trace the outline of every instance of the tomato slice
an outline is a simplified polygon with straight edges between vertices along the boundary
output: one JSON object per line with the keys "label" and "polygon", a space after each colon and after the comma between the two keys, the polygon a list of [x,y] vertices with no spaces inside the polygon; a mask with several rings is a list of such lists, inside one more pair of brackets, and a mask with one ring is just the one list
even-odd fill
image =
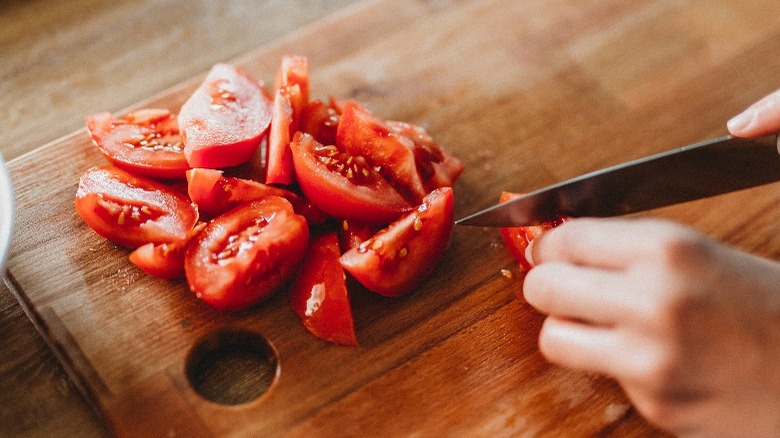
{"label": "tomato slice", "polygon": [[187,190],[190,197],[197,206],[200,213],[208,217],[215,217],[231,209],[244,202],[259,200],[269,196],[277,196],[285,198],[293,205],[294,211],[298,214],[303,215],[310,224],[322,224],[328,219],[327,215],[306,199],[290,191],[260,183],[252,180],[223,176],[222,170],[195,168],[187,172],[188,189]]}
{"label": "tomato slice", "polygon": [[331,145],[326,146],[319,143],[309,134],[297,132],[291,143],[294,165],[300,189],[309,200],[326,213],[338,219],[349,219],[372,224],[386,224],[397,218],[405,211],[413,207],[360,156],[352,156]]}
{"label": "tomato slice", "polygon": [[206,223],[201,222],[193,228],[193,229],[184,240],[156,245],[152,243],[145,244],[135,249],[129,256],[129,260],[135,265],[148,274],[165,279],[174,279],[183,278],[185,274],[184,267],[184,253],[189,240],[198,233],[205,227]]}
{"label": "tomato slice", "polygon": [[315,100],[308,103],[302,110],[301,119],[299,129],[304,132],[311,134],[317,142],[327,145],[332,145],[336,144],[337,136],[337,128],[340,120],[341,108],[335,100],[331,98],[330,103],[327,104],[320,100]]}
{"label": "tomato slice", "polygon": [[[531,241],[538,237],[547,231],[560,225],[570,219],[568,216],[562,215],[555,219],[537,225],[521,227],[512,227],[500,228],[500,232],[505,243],[510,252],[519,264],[521,272],[526,272],[532,268],[525,255],[526,250]],[[499,202],[505,202],[523,195],[509,192],[502,192]]]}
{"label": "tomato slice", "polygon": [[215,64],[202,83],[182,106],[178,118],[179,124],[184,141],[184,151],[187,161],[191,167],[219,168],[237,165],[250,160],[265,134],[270,123],[273,105],[264,88],[255,80],[239,68],[225,64]]}
{"label": "tomato slice", "polygon": [[243,204],[212,220],[188,245],[185,255],[185,274],[191,290],[199,298],[218,309],[236,310],[258,303],[270,297],[289,280],[306,250],[309,240],[309,233],[305,218],[294,213],[290,203],[281,197],[271,196],[255,202]]}
{"label": "tomato slice", "polygon": [[92,229],[102,236],[120,245],[132,248],[148,243],[159,244],[175,242],[184,239],[197,221],[198,217],[195,207],[185,195],[161,183],[133,175],[121,169],[110,166],[90,168],[80,179],[75,202],[77,212]]}
{"label": "tomato slice", "polygon": [[295,85],[299,86],[301,99],[304,104],[309,101],[309,67],[307,57],[291,54],[282,55],[281,63],[274,80],[274,90],[278,90]]}
{"label": "tomato slice", "polygon": [[337,146],[349,154],[363,156],[371,166],[378,167],[380,174],[384,177],[404,196],[416,206],[427,193],[417,168],[413,141],[404,135],[397,135],[391,127],[354,101],[349,101],[344,104],[337,130]]}
{"label": "tomato slice", "polygon": [[[297,84],[293,86],[277,90],[274,103],[268,146],[266,184],[292,184],[295,180],[295,176],[292,159],[292,155],[289,144],[293,133],[297,131],[297,120],[300,116],[300,89]],[[296,113],[293,106],[294,101],[298,107]]]}
{"label": "tomato slice", "polygon": [[447,246],[452,231],[454,203],[452,189],[447,187],[434,190],[425,197],[421,205],[358,246],[344,253],[341,258],[341,266],[369,290],[385,296],[396,297],[407,293],[415,289],[430,276]]}
{"label": "tomato slice", "polygon": [[290,289],[290,306],[301,319],[304,326],[314,335],[324,340],[342,345],[357,346],[357,342],[344,271],[339,263],[340,251],[337,233],[333,232],[313,238],[296,278]]}
{"label": "tomato slice", "polygon": [[114,165],[139,175],[160,179],[182,179],[190,167],[184,155],[182,139],[180,135],[176,116],[166,109],[143,109],[132,112],[121,118],[117,118],[107,111],[87,116],[85,120],[90,137],[104,156]]}

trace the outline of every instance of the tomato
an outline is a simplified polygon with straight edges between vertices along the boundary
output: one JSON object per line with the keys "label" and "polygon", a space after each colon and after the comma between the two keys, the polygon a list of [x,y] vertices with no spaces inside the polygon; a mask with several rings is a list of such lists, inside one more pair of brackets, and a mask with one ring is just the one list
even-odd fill
{"label": "tomato", "polygon": [[313,238],[297,276],[290,289],[290,306],[301,319],[304,326],[317,337],[338,344],[356,346],[357,342],[349,298],[347,291],[345,275],[339,261],[340,253],[338,235],[334,232]]}
{"label": "tomato", "polygon": [[107,111],[87,116],[85,120],[90,137],[105,157],[114,165],[136,174],[152,178],[167,179],[182,179],[189,166],[183,152],[183,143],[180,135],[176,116],[165,109],[143,109],[132,112],[121,118],[117,118]]}
{"label": "tomato", "polygon": [[293,206],[295,212],[304,216],[310,224],[321,224],[327,220],[328,216],[304,198],[287,190],[267,185],[251,180],[223,176],[222,170],[195,168],[187,172],[188,187],[187,191],[191,199],[197,206],[200,213],[209,217],[215,217],[226,212],[241,203],[258,200],[270,196],[278,196],[287,199]]}
{"label": "tomato", "polygon": [[[532,268],[525,255],[526,250],[531,241],[553,228],[569,220],[570,217],[562,215],[555,219],[538,225],[521,227],[513,227],[501,228],[500,232],[505,243],[510,252],[519,264],[522,272],[526,272]],[[507,192],[503,192],[500,197],[500,202],[505,202],[523,195]]]}
{"label": "tomato", "polygon": [[195,207],[185,195],[161,183],[133,175],[121,169],[109,166],[91,168],[80,179],[75,201],[76,211],[91,228],[102,236],[120,245],[133,248],[149,243],[157,244],[170,243],[184,239],[197,221],[198,217]]}
{"label": "tomato", "polygon": [[394,121],[387,121],[386,124],[395,135],[405,137],[412,141],[417,170],[427,192],[440,187],[452,186],[464,169],[463,163],[454,155],[438,145],[424,129],[410,123]]}
{"label": "tomato", "polygon": [[225,64],[216,64],[210,71],[202,83],[182,106],[178,118],[179,124],[184,141],[184,151],[187,161],[191,167],[217,168],[237,165],[250,160],[269,127],[273,105],[264,88],[246,73],[236,67]]}
{"label": "tomato", "polygon": [[235,310],[255,304],[271,296],[290,279],[306,250],[310,238],[305,218],[294,213],[291,204],[281,197],[271,196],[258,201],[242,204],[213,220],[188,244],[185,254],[185,274],[191,290],[196,296],[217,309]]}
{"label": "tomato", "polygon": [[129,256],[129,260],[135,265],[148,274],[161,278],[168,279],[176,279],[184,277],[184,253],[187,245],[190,239],[204,228],[206,224],[202,222],[193,228],[193,229],[184,240],[156,245],[152,243],[148,243],[137,248]]}
{"label": "tomato", "polygon": [[295,85],[299,86],[301,99],[304,104],[309,101],[309,69],[307,57],[297,55],[287,54],[282,57],[281,63],[274,80],[274,91]]}
{"label": "tomato", "polygon": [[414,204],[418,204],[427,193],[417,169],[413,140],[401,135],[396,135],[390,126],[374,116],[367,110],[354,101],[347,101],[343,108],[337,130],[337,138],[336,145],[348,154],[363,156],[371,166],[378,168],[381,175],[387,179],[401,194]]}
{"label": "tomato", "polygon": [[446,186],[435,190],[428,194],[417,209],[408,213],[357,247],[345,252],[341,258],[341,266],[369,290],[385,296],[396,297],[407,293],[418,287],[434,270],[448,243],[452,231],[454,203],[452,189]]}
{"label": "tomato", "polygon": [[[295,180],[295,176],[290,148],[289,144],[293,133],[297,131],[297,120],[300,116],[300,90],[297,84],[290,87],[277,90],[275,97],[268,146],[266,184],[292,184]],[[296,112],[293,105],[296,101],[298,107]]]}
{"label": "tomato", "polygon": [[337,129],[340,120],[341,108],[335,100],[331,98],[330,103],[326,104],[320,100],[315,100],[308,103],[302,110],[301,119],[299,129],[304,132],[311,134],[316,141],[325,145],[336,145]]}
{"label": "tomato", "polygon": [[412,207],[387,181],[360,156],[352,156],[331,145],[326,146],[319,143],[309,134],[297,132],[291,143],[294,165],[300,189],[309,200],[326,213],[338,219],[349,219],[372,224],[386,224],[397,218],[405,211]]}
{"label": "tomato", "polygon": [[364,224],[359,222],[347,220],[343,220],[338,234],[342,253],[358,246],[375,235],[381,228],[373,225]]}

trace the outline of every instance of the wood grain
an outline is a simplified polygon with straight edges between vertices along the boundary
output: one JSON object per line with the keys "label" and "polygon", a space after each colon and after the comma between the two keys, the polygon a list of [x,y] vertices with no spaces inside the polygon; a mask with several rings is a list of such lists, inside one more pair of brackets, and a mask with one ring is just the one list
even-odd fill
{"label": "wood grain", "polygon": [[[19,209],[9,268],[11,281],[22,302],[111,430],[122,435],[337,435],[638,436],[659,433],[638,416],[617,385],[609,379],[565,370],[546,363],[537,350],[536,339],[542,318],[516,296],[522,283],[499,272],[516,267],[494,229],[457,229],[440,267],[421,289],[396,301],[355,290],[353,301],[360,348],[340,348],[314,339],[300,326],[282,294],[254,309],[225,315],[193,299],[183,283],[161,281],[142,274],[126,261],[127,252],[96,236],[74,213],[71,202],[80,173],[103,160],[80,130],[10,162]],[[313,95],[357,98],[380,116],[424,125],[435,139],[464,159],[467,169],[455,187],[458,216],[493,203],[502,190],[525,191],[598,168],[724,133],[727,118],[775,88],[780,64],[780,7],[760,1],[624,1],[582,2],[558,0],[428,2],[376,0],[323,20],[239,57],[236,62],[261,79],[271,80],[282,53],[293,52],[310,57]],[[207,401],[193,390],[186,375],[187,352],[202,339],[226,327],[262,334],[276,350],[281,372],[268,393],[247,404],[227,406]],[[664,209],[647,214],[681,221],[728,243],[769,258],[780,259],[779,193],[774,185]],[[196,76],[134,105],[178,108],[198,82]],[[42,158],[57,152],[57,167]]]}

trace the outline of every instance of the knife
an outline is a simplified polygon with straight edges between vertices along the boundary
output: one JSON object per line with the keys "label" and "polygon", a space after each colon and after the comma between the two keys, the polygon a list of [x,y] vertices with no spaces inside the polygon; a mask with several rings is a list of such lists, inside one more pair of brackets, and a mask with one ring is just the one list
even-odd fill
{"label": "knife", "polygon": [[562,214],[574,217],[603,217],[627,214],[685,202],[780,181],[780,145],[777,134],[750,139],[727,136],[709,140],[650,156],[590,173],[540,189],[457,220],[457,225],[502,227],[536,225],[545,221],[554,219]]}

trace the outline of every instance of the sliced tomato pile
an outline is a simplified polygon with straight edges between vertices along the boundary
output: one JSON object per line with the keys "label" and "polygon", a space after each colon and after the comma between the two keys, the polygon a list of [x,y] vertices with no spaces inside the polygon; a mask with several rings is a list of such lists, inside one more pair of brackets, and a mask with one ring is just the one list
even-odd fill
{"label": "sliced tomato pile", "polygon": [[465,167],[457,157],[438,145],[423,128],[408,123],[380,119],[356,101],[334,98],[310,100],[308,60],[303,56],[284,55],[270,90],[235,65],[216,64],[176,114],[167,109],[142,109],[120,117],[104,112],[86,117],[89,136],[112,165],[88,169],[81,179],[76,197],[76,211],[95,232],[117,244],[133,249],[129,260],[148,274],[167,279],[185,278],[193,295],[217,309],[234,310],[252,306],[287,288],[291,307],[308,330],[319,338],[342,345],[357,345],[347,278],[352,275],[366,290],[394,298],[418,289],[432,273],[447,246],[452,231],[454,202],[451,188]]}
{"label": "sliced tomato pile", "polygon": [[[537,237],[571,219],[569,216],[562,215],[550,221],[544,222],[538,225],[519,227],[513,227],[501,228],[500,232],[505,243],[510,252],[519,264],[521,272],[526,272],[532,268],[526,256],[526,250],[531,242]],[[517,193],[503,192],[500,197],[499,202],[505,202],[523,195]]]}

